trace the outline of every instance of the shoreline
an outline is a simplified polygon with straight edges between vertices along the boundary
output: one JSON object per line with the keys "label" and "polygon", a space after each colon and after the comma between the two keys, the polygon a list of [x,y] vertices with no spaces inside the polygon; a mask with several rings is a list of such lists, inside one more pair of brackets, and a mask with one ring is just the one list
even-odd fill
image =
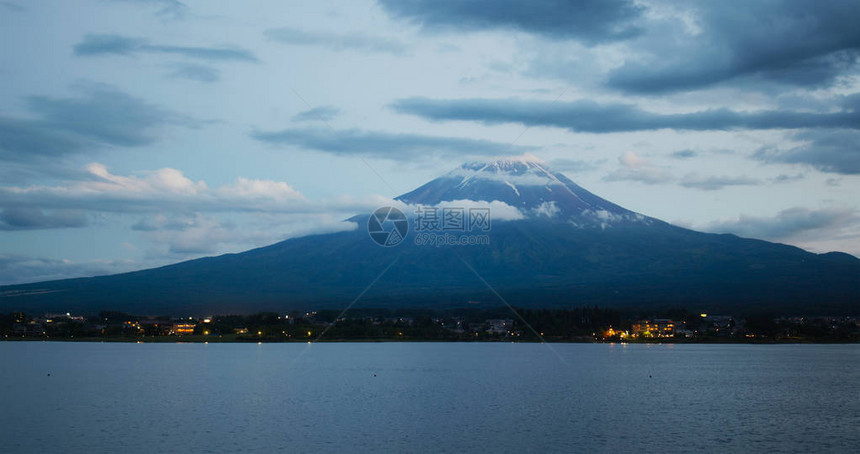
{"label": "shoreline", "polygon": [[222,343],[239,344],[275,344],[288,343],[297,344],[320,343],[509,343],[538,344],[542,343],[553,344],[609,344],[632,345],[724,345],[728,344],[747,345],[807,345],[811,344],[830,345],[841,345],[860,344],[860,340],[826,339],[801,339],[735,340],[728,339],[666,340],[657,340],[626,342],[594,340],[548,340],[544,342],[536,340],[504,340],[446,339],[336,339],[302,340],[246,339],[228,339],[197,336],[187,338],[173,339],[163,339],[159,337],[133,338],[43,338],[8,337],[0,340],[0,342],[63,342],[116,343],[155,343],[196,344]]}

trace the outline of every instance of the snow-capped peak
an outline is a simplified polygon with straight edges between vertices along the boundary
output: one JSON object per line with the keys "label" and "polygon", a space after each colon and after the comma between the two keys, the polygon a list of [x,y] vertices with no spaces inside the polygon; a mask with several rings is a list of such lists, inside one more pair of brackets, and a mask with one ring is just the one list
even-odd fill
{"label": "snow-capped peak", "polygon": [[468,171],[483,172],[491,174],[500,174],[521,175],[527,173],[550,173],[544,168],[545,163],[539,157],[529,154],[515,156],[503,157],[488,161],[477,161],[463,164],[460,169]]}
{"label": "snow-capped peak", "polygon": [[570,220],[578,224],[604,222],[590,213],[608,213],[626,218],[635,214],[587,191],[560,173],[551,172],[543,162],[530,155],[467,163],[411,192],[397,198],[403,202],[416,204],[433,205],[456,200],[477,200],[502,202],[521,211],[524,215],[557,220]]}

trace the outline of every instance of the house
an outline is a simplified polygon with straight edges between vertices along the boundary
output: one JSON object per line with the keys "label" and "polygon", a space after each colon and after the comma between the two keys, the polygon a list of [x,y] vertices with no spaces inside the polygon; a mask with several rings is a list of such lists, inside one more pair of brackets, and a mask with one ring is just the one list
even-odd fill
{"label": "house", "polygon": [[189,323],[176,323],[171,326],[170,333],[174,335],[178,335],[193,334],[196,325]]}
{"label": "house", "polygon": [[651,337],[670,337],[674,336],[676,328],[676,322],[670,319],[654,319],[650,320],[642,320],[635,322],[632,326],[632,331],[634,336]]}
{"label": "house", "polygon": [[489,319],[484,322],[488,327],[486,331],[487,333],[496,334],[507,334],[513,327],[513,319]]}

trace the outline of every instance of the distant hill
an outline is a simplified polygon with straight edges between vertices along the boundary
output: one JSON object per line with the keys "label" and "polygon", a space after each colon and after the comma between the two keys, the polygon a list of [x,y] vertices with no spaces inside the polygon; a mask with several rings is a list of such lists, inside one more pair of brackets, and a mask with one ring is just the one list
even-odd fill
{"label": "distant hill", "polygon": [[[691,310],[713,311],[837,314],[857,314],[860,297],[860,260],[844,253],[815,254],[790,246],[734,236],[702,233],[674,226],[620,207],[589,192],[539,162],[527,160],[502,160],[467,164],[398,198],[403,204],[433,206],[467,206],[466,201],[501,201],[517,210],[513,220],[491,219],[488,245],[434,247],[414,244],[416,220],[410,219],[410,231],[403,242],[390,248],[377,245],[367,232],[370,213],[350,219],[359,226],[354,230],[295,238],[242,253],[193,260],[164,267],[115,275],[0,287],[0,310],[51,311],[90,313],[105,309],[145,314],[195,315],[346,307],[391,264],[390,269],[360,298],[359,307],[496,307],[502,304],[468,266],[466,262],[512,305],[524,307],[555,307],[593,305],[617,307],[685,307]],[[390,219],[380,225],[393,232]]]}

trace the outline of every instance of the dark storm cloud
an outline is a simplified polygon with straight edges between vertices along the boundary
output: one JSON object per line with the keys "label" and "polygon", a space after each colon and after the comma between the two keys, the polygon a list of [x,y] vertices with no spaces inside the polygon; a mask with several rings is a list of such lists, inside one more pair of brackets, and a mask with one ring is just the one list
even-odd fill
{"label": "dark storm cloud", "polygon": [[[645,7],[626,1],[575,1],[549,0],[526,2],[511,0],[491,2],[480,0],[452,2],[380,0],[382,7],[393,16],[411,21],[427,29],[461,30],[518,30],[553,40],[574,40],[588,45],[616,41],[624,41],[625,63],[609,73],[606,81],[609,86],[622,91],[645,94],[693,90],[724,82],[764,84],[776,83],[808,87],[831,85],[841,75],[856,73],[860,46],[860,28],[856,25],[860,12],[860,3],[843,1],[778,0],[751,2],[713,2],[653,3],[654,14],[644,15]],[[582,69],[573,67],[559,71],[558,65],[568,57],[563,54],[536,60],[532,72],[569,78]]]}
{"label": "dark storm cloud", "polygon": [[310,121],[331,121],[341,110],[333,106],[320,106],[304,111],[300,112],[292,117],[292,120],[297,122]]}
{"label": "dark storm cloud", "polygon": [[285,44],[300,45],[309,45],[325,47],[336,51],[351,50],[356,50],[397,54],[405,53],[406,46],[399,41],[355,32],[342,34],[327,32],[314,32],[284,27],[266,30],[264,34],[267,39]]}
{"label": "dark storm cloud", "polygon": [[408,20],[430,30],[482,30],[497,29],[518,30],[543,36],[552,39],[572,39],[591,44],[627,39],[638,35],[641,31],[634,23],[643,12],[643,8],[628,0],[537,0],[525,2],[514,0],[499,0],[493,1],[477,0],[442,2],[427,0],[381,0],[380,4],[392,16]]}
{"label": "dark storm cloud", "polygon": [[46,213],[42,209],[33,207],[8,207],[0,210],[0,230],[29,230],[42,229],[65,228],[84,227],[89,224],[87,216],[83,212],[75,210],[56,210]]}
{"label": "dark storm cloud", "polygon": [[4,117],[0,117],[0,160],[22,160],[29,159],[39,156],[50,157],[78,151],[91,143],[87,138],[66,132],[55,130],[45,122]]}
{"label": "dark storm cloud", "polygon": [[843,227],[854,225],[858,222],[858,214],[856,210],[840,209],[829,209],[811,210],[803,208],[792,208],[780,212],[772,217],[741,216],[737,219],[712,223],[706,226],[704,230],[717,233],[731,233],[745,237],[769,239],[783,239],[798,235],[811,230],[833,230]]}
{"label": "dark storm cloud", "polygon": [[772,163],[784,163],[805,164],[822,171],[835,173],[855,175],[860,174],[860,131],[852,130],[820,131],[811,130],[797,133],[792,136],[794,140],[804,142],[804,144],[787,150],[782,150],[772,146],[762,148],[753,156],[762,161]]}
{"label": "dark storm cloud", "polygon": [[680,21],[651,23],[645,37],[629,43],[631,52],[637,56],[609,74],[608,86],[625,91],[644,94],[691,90],[727,81],[777,83],[810,87],[829,85],[840,75],[856,71],[860,45],[860,27],[856,26],[860,13],[860,2],[822,2],[802,0],[764,1],[688,3],[674,6],[689,10],[700,32],[696,34],[685,32]]}
{"label": "dark storm cloud", "polygon": [[27,98],[27,104],[30,110],[41,117],[43,123],[57,130],[73,132],[82,136],[113,145],[126,146],[138,146],[152,143],[155,139],[151,129],[172,120],[178,120],[177,116],[144,101],[119,91],[107,89],[97,89],[80,98],[57,98],[41,96],[31,96]]}
{"label": "dark storm cloud", "polygon": [[89,34],[79,43],[74,46],[74,53],[79,56],[120,55],[129,56],[144,53],[174,54],[185,57],[213,61],[234,61],[257,62],[256,56],[250,51],[238,48],[218,47],[203,47],[149,44],[147,40],[112,34]]}
{"label": "dark storm cloud", "polygon": [[524,153],[533,147],[518,146],[483,140],[430,136],[414,134],[397,134],[371,131],[349,130],[332,131],[327,129],[285,129],[280,131],[263,132],[259,131],[250,134],[255,139],[273,145],[288,145],[340,155],[359,155],[396,160],[409,160],[429,155],[446,155],[461,156],[470,154],[479,155],[490,155]]}
{"label": "dark storm cloud", "polygon": [[152,143],[157,139],[156,129],[169,124],[192,126],[194,121],[108,87],[101,86],[85,90],[79,97],[61,98],[41,96],[26,97],[26,104],[35,119],[0,117],[0,160],[17,161],[31,161],[48,157],[55,157],[103,146],[140,146]]}
{"label": "dark storm cloud", "polygon": [[477,121],[485,124],[518,123],[530,126],[550,126],[563,128],[576,132],[606,133],[666,129],[703,131],[712,130],[824,128],[860,128],[860,111],[853,108],[839,112],[823,113],[770,110],[754,112],[742,112],[725,109],[715,109],[679,114],[662,114],[643,110],[631,104],[602,104],[585,100],[570,102],[533,101],[517,99],[474,99],[436,100],[424,98],[409,98],[396,101],[391,105],[397,112],[415,115],[431,120],[460,120]]}

